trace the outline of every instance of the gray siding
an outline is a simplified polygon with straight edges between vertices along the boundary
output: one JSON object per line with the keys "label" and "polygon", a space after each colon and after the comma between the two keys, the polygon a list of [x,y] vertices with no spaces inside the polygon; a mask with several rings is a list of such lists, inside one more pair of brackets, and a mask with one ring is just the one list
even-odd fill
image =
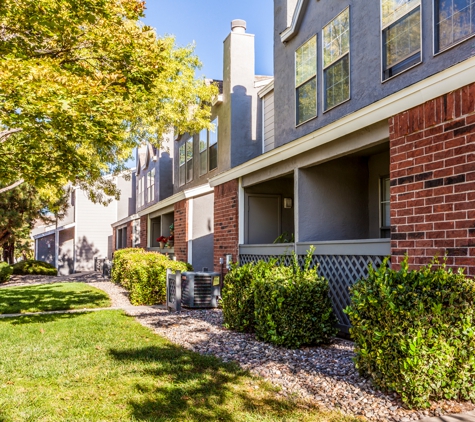
{"label": "gray siding", "polygon": [[366,157],[349,157],[332,161],[312,168],[299,170],[299,188],[298,197],[303,202],[299,206],[299,231],[298,242],[317,241],[367,239],[369,234],[368,207],[368,169]]}
{"label": "gray siding", "polygon": [[78,207],[77,218],[75,246],[76,252],[76,271],[89,271],[93,270],[94,262],[94,257],[104,257],[108,256],[109,248],[109,238],[112,234],[111,224],[116,221],[117,209],[117,202],[113,201],[110,205],[106,206],[92,203],[82,191],[78,190],[76,196],[76,206]]}
{"label": "gray siding", "polygon": [[[380,0],[357,1],[353,0],[316,2],[307,0],[303,8],[303,16],[296,35],[283,45],[279,34],[287,27],[286,0],[275,0],[274,65],[275,80],[274,84],[275,100],[275,125],[276,147],[284,144],[310,133],[351,113],[399,91],[470,57],[475,56],[475,38],[468,39],[459,45],[436,56],[433,55],[433,23],[432,0],[422,0],[422,63],[382,83],[381,78],[381,41],[380,18]],[[323,113],[322,100],[322,28],[349,5],[350,7],[350,79],[351,99],[327,112]],[[318,117],[296,128],[295,117],[294,55],[297,48],[317,33],[317,101]]]}
{"label": "gray siding", "polygon": [[264,152],[274,149],[275,138],[274,133],[274,92],[272,91],[263,98],[264,108],[263,124],[264,130]]}
{"label": "gray siding", "polygon": [[194,212],[193,210],[192,255],[192,264],[196,272],[197,271],[201,271],[203,267],[207,267],[211,271],[213,270],[214,254],[214,194],[210,194],[192,199]]}

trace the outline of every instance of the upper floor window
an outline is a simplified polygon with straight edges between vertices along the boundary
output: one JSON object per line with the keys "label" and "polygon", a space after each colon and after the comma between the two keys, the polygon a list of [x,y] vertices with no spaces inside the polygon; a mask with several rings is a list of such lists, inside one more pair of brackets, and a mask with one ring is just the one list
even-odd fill
{"label": "upper floor window", "polygon": [[383,81],[413,66],[421,61],[421,0],[381,0],[381,13],[382,31]]}
{"label": "upper floor window", "polygon": [[350,98],[350,60],[349,56],[350,50],[350,39],[349,8],[347,8],[323,28],[323,62],[324,84],[324,109],[327,110],[332,108]]}
{"label": "upper floor window", "polygon": [[148,173],[147,188],[147,201],[150,202],[154,200],[155,198],[155,168],[154,168]]}
{"label": "upper floor window", "polygon": [[190,138],[190,139],[186,141],[186,181],[187,183],[193,180],[193,137]]}
{"label": "upper floor window", "polygon": [[137,207],[140,207],[144,205],[144,177],[140,177],[137,183],[137,198],[136,203],[137,201]]}
{"label": "upper floor window", "polygon": [[475,0],[435,0],[435,49],[437,53],[475,34]]}
{"label": "upper floor window", "polygon": [[208,132],[209,140],[208,144],[209,148],[209,169],[210,171],[218,167],[218,118],[217,118],[211,122],[214,126],[214,130]]}
{"label": "upper floor window", "polygon": [[199,146],[200,172],[200,176],[206,174],[208,170],[208,130],[204,129],[200,131],[199,136]]}
{"label": "upper floor window", "polygon": [[316,77],[317,59],[316,46],[317,38],[315,35],[296,50],[295,57],[295,76],[296,98],[296,123],[298,125],[316,116],[317,114],[317,90]]}
{"label": "upper floor window", "polygon": [[179,149],[179,186],[184,185],[186,180],[186,166],[185,168],[186,160],[186,144],[183,144]]}

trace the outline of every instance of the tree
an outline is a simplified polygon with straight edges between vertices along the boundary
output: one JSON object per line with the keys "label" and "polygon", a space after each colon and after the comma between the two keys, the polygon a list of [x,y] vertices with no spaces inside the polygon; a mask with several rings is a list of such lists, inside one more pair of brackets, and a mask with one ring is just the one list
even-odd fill
{"label": "tree", "polygon": [[30,233],[34,223],[37,221],[41,221],[45,223],[53,223],[56,219],[62,217],[68,205],[68,191],[62,191],[62,196],[58,198],[52,198],[49,192],[42,192],[24,182],[22,185],[12,190],[6,192],[0,196],[0,247],[3,251],[2,255],[3,260],[13,264],[16,249],[19,249],[23,256],[27,255],[27,251],[31,248],[31,242]]}
{"label": "tree", "polygon": [[47,187],[54,190],[53,197],[69,182],[89,191],[103,191],[106,195],[117,196],[116,188],[113,183],[102,178],[103,174],[121,172],[134,147],[143,142],[150,142],[158,147],[164,134],[173,128],[180,133],[195,132],[209,126],[210,104],[217,88],[195,78],[195,71],[200,64],[191,47],[177,48],[172,37],[158,37],[152,28],[142,25],[139,20],[144,14],[145,2],[133,0],[1,0],[0,12],[0,193],[13,188],[23,182],[40,189]]}

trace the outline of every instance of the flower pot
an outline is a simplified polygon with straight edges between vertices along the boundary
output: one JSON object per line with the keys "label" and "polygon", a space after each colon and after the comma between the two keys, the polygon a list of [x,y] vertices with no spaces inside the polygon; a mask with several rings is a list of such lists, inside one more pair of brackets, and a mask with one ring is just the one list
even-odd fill
{"label": "flower pot", "polygon": [[165,247],[165,242],[159,242],[161,250],[162,249]]}

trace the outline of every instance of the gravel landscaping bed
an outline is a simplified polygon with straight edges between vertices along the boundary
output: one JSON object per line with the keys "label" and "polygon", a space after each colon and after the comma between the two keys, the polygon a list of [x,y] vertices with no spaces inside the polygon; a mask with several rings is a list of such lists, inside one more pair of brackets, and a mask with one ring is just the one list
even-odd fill
{"label": "gravel landscaping bed", "polygon": [[427,411],[413,411],[405,409],[397,397],[373,390],[371,384],[359,376],[353,364],[353,343],[342,339],[335,339],[333,344],[323,347],[309,347],[298,350],[291,350],[277,347],[257,341],[252,335],[233,332],[222,328],[222,312],[218,310],[194,310],[171,314],[164,310],[145,311],[136,311],[132,310],[127,312],[135,316],[141,323],[152,328],[155,332],[188,349],[204,354],[212,354],[221,358],[225,361],[235,361],[243,367],[273,383],[281,386],[283,395],[295,395],[316,401],[323,406],[330,409],[338,409],[347,414],[361,415],[372,421],[396,421],[405,422],[448,413],[457,413],[475,408],[472,404],[445,401],[436,403]]}
{"label": "gravel landscaping bed", "polygon": [[[340,410],[344,413],[363,416],[372,421],[391,421],[406,422],[449,413],[456,413],[475,409],[474,404],[449,401],[435,402],[429,410],[417,411],[405,409],[395,395],[390,395],[374,390],[369,382],[359,376],[353,364],[353,342],[336,338],[332,344],[324,347],[309,347],[298,350],[291,350],[277,347],[257,341],[253,335],[233,332],[223,328],[222,312],[218,310],[191,310],[180,313],[170,313],[163,309],[155,309],[143,307],[133,308],[128,300],[128,294],[124,289],[104,279],[97,273],[86,273],[67,278],[61,277],[48,277],[54,282],[79,281],[88,283],[107,292],[111,296],[112,306],[122,307],[144,325],[149,327],[158,334],[181,346],[202,354],[211,354],[219,357],[225,361],[235,361],[242,367],[281,387],[283,396],[295,395],[316,401],[326,408]],[[15,279],[7,285],[21,282]],[[32,284],[23,280],[23,284]]]}

